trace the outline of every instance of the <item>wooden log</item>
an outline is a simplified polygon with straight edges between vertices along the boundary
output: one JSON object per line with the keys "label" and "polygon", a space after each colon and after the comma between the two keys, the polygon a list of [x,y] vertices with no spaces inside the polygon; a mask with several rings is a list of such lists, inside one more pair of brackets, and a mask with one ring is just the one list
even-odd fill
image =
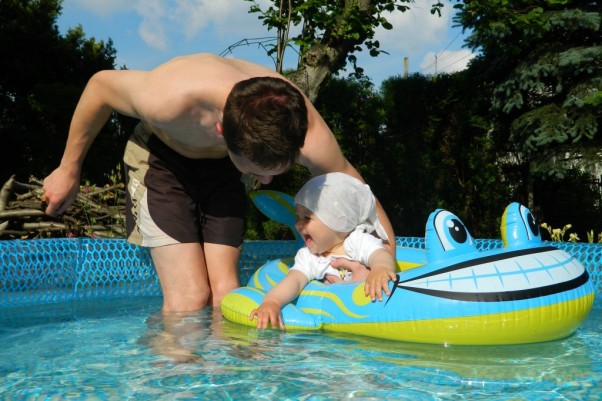
{"label": "wooden log", "polygon": [[63,215],[56,217],[47,216],[44,212],[46,207],[43,191],[43,182],[33,176],[29,178],[29,183],[21,183],[12,176],[0,189],[0,239],[29,238],[42,238],[72,236],[105,237],[125,237],[125,195],[123,183],[115,183],[101,187],[90,185],[83,187],[73,203]]}
{"label": "wooden log", "polygon": [[28,217],[41,216],[45,216],[44,212],[40,210],[30,209],[23,209],[19,210],[7,210],[0,212],[0,219],[12,218],[17,217]]}
{"label": "wooden log", "polygon": [[13,189],[15,181],[15,175],[12,175],[6,182],[2,187],[0,190],[0,212],[4,210],[8,203],[8,201],[13,192]]}

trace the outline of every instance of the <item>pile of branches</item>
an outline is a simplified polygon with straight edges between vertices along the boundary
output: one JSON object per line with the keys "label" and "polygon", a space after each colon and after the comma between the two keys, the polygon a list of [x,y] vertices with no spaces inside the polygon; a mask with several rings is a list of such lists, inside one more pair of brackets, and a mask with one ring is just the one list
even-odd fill
{"label": "pile of branches", "polygon": [[45,201],[42,181],[34,177],[30,177],[28,183],[21,183],[12,176],[4,184],[0,190],[0,239],[22,239],[80,237],[121,238],[125,236],[125,195],[123,183],[117,181],[98,189],[95,185],[85,185],[80,187],[80,191],[75,201],[63,215],[56,217],[50,217],[44,213],[47,206]]}

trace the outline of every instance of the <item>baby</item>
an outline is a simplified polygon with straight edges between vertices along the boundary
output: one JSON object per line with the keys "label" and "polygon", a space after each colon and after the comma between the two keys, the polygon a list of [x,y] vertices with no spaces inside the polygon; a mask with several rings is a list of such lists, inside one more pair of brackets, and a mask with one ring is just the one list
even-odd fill
{"label": "baby", "polygon": [[[261,305],[250,313],[251,321],[257,316],[257,328],[277,327],[284,329],[281,313],[282,307],[296,298],[310,280],[318,279],[330,283],[344,281],[361,281],[365,279],[365,293],[373,302],[377,298],[382,302],[382,292],[390,296],[388,281],[396,279],[394,258],[384,247],[383,240],[387,242],[388,238],[376,215],[376,201],[368,185],[344,173],[330,173],[310,179],[299,191],[295,197],[295,206],[297,217],[295,226],[305,241],[305,246],[297,252],[294,263],[286,277],[266,294]],[[332,267],[331,262],[338,258],[345,258],[358,261],[368,268],[361,271],[341,271]]]}

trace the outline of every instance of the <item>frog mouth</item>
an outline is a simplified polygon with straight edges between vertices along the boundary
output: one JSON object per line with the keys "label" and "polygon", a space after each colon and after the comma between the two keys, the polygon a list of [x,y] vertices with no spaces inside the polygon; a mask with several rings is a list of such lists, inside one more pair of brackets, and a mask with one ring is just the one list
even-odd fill
{"label": "frog mouth", "polygon": [[549,246],[505,252],[461,262],[406,280],[401,280],[395,285],[399,288],[441,298],[472,302],[500,302],[521,300],[535,298],[567,291],[577,288],[588,281],[589,276],[584,267],[569,254],[556,248]]}

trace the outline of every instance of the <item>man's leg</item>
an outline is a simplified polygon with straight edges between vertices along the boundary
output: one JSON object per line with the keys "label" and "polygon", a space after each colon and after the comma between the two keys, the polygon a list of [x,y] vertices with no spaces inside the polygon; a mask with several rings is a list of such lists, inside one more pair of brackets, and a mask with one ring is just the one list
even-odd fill
{"label": "man's leg", "polygon": [[205,243],[204,246],[206,265],[212,294],[211,304],[215,307],[219,307],[224,296],[232,290],[240,286],[239,277],[238,264],[240,253],[240,249],[232,246],[217,244]]}
{"label": "man's leg", "polygon": [[200,243],[184,243],[151,248],[151,254],[163,293],[163,312],[188,312],[202,309],[209,303],[211,292],[203,248]]}

